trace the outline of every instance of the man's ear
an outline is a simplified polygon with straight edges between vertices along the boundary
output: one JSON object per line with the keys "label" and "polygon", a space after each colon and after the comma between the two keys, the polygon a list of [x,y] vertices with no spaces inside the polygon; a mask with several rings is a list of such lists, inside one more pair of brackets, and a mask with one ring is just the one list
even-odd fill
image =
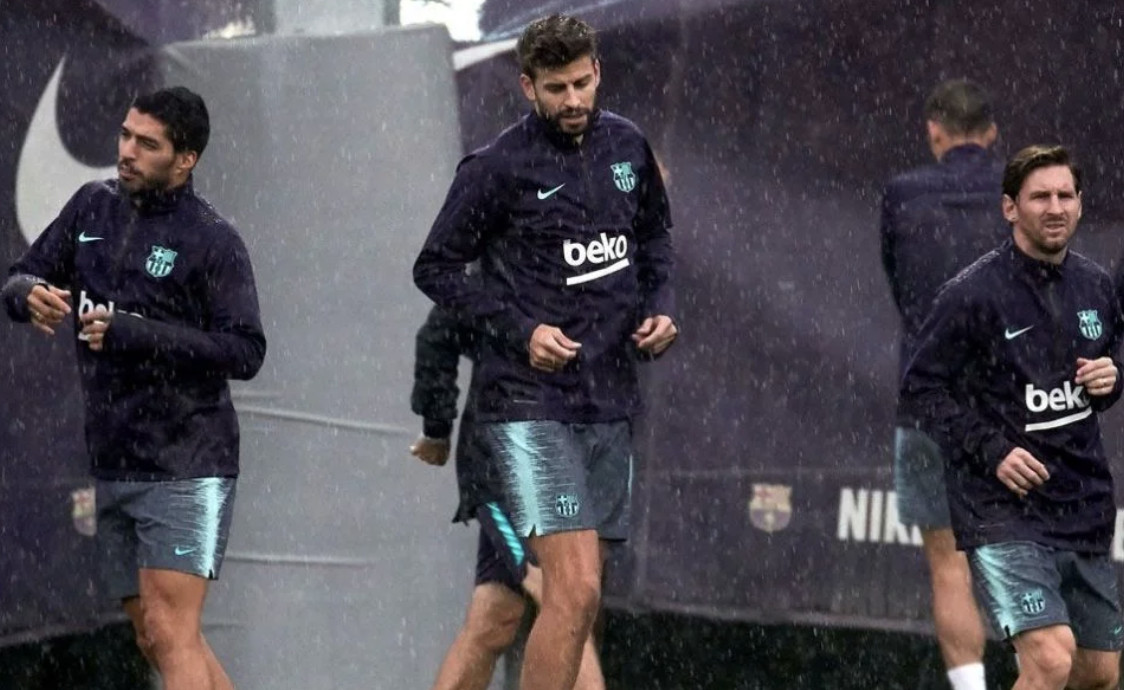
{"label": "man's ear", "polygon": [[536,97],[533,79],[528,75],[524,73],[520,73],[520,84],[526,99],[533,103],[537,101]]}
{"label": "man's ear", "polygon": [[177,171],[183,174],[190,173],[198,161],[198,153],[194,151],[181,151],[176,154],[175,167]]}
{"label": "man's ear", "polygon": [[996,124],[992,123],[983,135],[984,147],[989,148],[993,146],[998,137],[999,132]]}
{"label": "man's ear", "polygon": [[1008,223],[1015,223],[1018,218],[1017,204],[1009,195],[1003,195],[1001,204],[1003,216]]}

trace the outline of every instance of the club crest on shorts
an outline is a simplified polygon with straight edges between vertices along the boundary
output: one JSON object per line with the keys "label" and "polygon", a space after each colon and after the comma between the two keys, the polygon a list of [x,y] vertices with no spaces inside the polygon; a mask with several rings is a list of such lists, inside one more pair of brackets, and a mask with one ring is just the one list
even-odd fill
{"label": "club crest on shorts", "polygon": [[556,499],[556,509],[559,516],[565,518],[572,518],[576,516],[580,509],[580,503],[576,495],[569,494],[559,494]]}
{"label": "club crest on shorts", "polygon": [[791,519],[792,510],[791,499],[792,487],[787,485],[757,484],[752,485],[753,494],[748,506],[751,524],[755,527],[768,533],[777,532],[787,527]]}
{"label": "club crest on shorts", "polygon": [[146,261],[145,267],[149,274],[156,278],[162,278],[168,275],[174,269],[174,262],[178,252],[153,244],[151,253]]}
{"label": "club crest on shorts", "polygon": [[1103,329],[1097,310],[1084,310],[1078,312],[1079,325],[1082,335],[1091,340],[1096,340],[1102,335]]}
{"label": "club crest on shorts", "polygon": [[71,491],[73,525],[78,533],[88,537],[93,537],[96,533],[96,489],[91,486]]}
{"label": "club crest on shorts", "polygon": [[1024,614],[1033,616],[1043,613],[1046,607],[1045,598],[1041,589],[1028,591],[1020,597],[1019,602]]}
{"label": "club crest on shorts", "polygon": [[611,164],[615,186],[622,192],[630,192],[635,188],[637,180],[635,173],[633,171],[631,162],[628,161]]}

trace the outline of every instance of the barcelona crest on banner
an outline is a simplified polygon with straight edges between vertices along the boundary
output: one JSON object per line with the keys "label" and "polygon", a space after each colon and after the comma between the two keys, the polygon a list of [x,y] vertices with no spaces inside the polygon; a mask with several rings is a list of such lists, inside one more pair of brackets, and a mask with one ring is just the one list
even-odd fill
{"label": "barcelona crest on banner", "polygon": [[750,521],[753,526],[759,529],[770,533],[782,530],[789,524],[792,512],[791,499],[792,487],[787,485],[753,484],[753,496],[749,504]]}

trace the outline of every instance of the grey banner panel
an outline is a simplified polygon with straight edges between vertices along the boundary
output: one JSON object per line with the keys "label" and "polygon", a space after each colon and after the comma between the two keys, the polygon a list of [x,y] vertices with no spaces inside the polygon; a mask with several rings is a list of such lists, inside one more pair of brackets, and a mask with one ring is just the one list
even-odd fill
{"label": "grey banner panel", "polygon": [[407,447],[421,427],[408,408],[414,336],[428,305],[411,283],[411,264],[445,193],[461,151],[447,32],[434,27],[335,37],[283,37],[173,45],[162,51],[167,83],[186,83],[207,98],[213,121],[212,140],[199,165],[197,188],[241,230],[254,263],[270,350],[262,374],[235,392],[243,433],[243,460],[227,567],[208,601],[206,631],[239,688],[402,688],[428,685],[461,620],[473,578],[475,530],[449,524],[456,497],[452,468],[433,469],[408,456]]}

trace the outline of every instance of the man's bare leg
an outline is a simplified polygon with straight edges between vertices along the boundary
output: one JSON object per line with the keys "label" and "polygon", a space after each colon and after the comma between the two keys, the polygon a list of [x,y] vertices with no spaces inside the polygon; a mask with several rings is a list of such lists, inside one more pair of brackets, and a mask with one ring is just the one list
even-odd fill
{"label": "man's bare leg", "polygon": [[[574,690],[604,690],[605,683],[592,629],[582,648],[582,655],[577,679],[574,685]],[[523,583],[524,588],[535,603],[541,607],[542,593],[542,572],[540,568],[529,565],[527,575]]]}
{"label": "man's bare leg", "polygon": [[1074,690],[1114,690],[1119,687],[1120,665],[1121,654],[1117,652],[1084,649],[1078,646],[1067,683],[1067,688]]}
{"label": "man's bare leg", "polygon": [[584,646],[588,640],[600,603],[601,562],[597,533],[591,529],[530,537],[530,543],[539,561],[543,577],[542,602],[538,618],[532,628],[527,643],[520,687],[524,690],[572,690],[577,679]]}
{"label": "man's bare leg", "polygon": [[[230,682],[207,646],[201,631],[201,615],[207,589],[207,580],[198,576],[170,570],[141,568],[140,573],[140,600],[144,634],[150,646],[151,654],[161,675],[165,690],[227,690]],[[211,666],[219,668],[218,682],[227,682],[226,688],[216,684],[216,676]]]}
{"label": "man's bare leg", "polygon": [[205,637],[203,637],[203,643],[207,657],[207,666],[215,690],[234,690],[233,683],[218,660]]}
{"label": "man's bare leg", "polygon": [[1062,690],[1066,687],[1076,651],[1076,645],[1071,629],[1064,625],[1053,625],[1046,627],[1028,631],[1015,636],[1012,641],[1019,658],[1019,676],[1012,690]]}
{"label": "man's bare leg", "polygon": [[932,608],[937,637],[946,669],[950,671],[978,664],[981,672],[986,637],[982,619],[974,598],[969,563],[966,555],[956,549],[955,539],[951,528],[922,530],[922,537],[925,555],[930,571],[932,594]]}
{"label": "man's bare leg", "polygon": [[490,683],[498,657],[512,644],[523,616],[525,605],[523,597],[502,584],[489,582],[477,586],[474,590],[464,623],[444,659],[432,690],[484,690]]}
{"label": "man's bare leg", "polygon": [[145,631],[140,598],[139,595],[122,599],[122,605],[134,628],[136,642],[137,646],[150,665],[155,669],[156,665],[155,659],[152,654],[150,642]]}

